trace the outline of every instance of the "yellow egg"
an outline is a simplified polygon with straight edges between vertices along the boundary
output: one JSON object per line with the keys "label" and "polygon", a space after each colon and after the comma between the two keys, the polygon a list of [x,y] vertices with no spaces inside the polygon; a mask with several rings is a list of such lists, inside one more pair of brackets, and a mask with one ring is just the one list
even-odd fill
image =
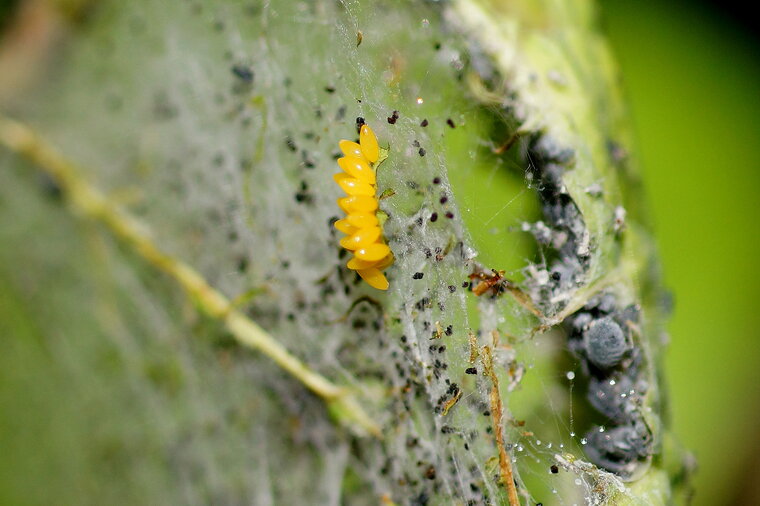
{"label": "yellow egg", "polygon": [[378,200],[373,196],[363,196],[355,195],[338,199],[337,202],[339,206],[347,215],[355,212],[364,213],[370,213],[376,211],[378,208]]}
{"label": "yellow egg", "polygon": [[376,268],[370,268],[366,269],[357,270],[357,272],[364,281],[374,288],[381,290],[387,290],[389,286],[389,282],[385,276],[381,271]]}
{"label": "yellow egg", "polygon": [[375,214],[373,213],[350,213],[345,219],[348,223],[357,228],[360,229],[377,226],[379,222]]}
{"label": "yellow egg", "polygon": [[364,159],[351,156],[349,156],[338,159],[338,165],[348,174],[352,177],[369,184],[374,185],[376,181],[375,172],[367,163]]}
{"label": "yellow egg", "polygon": [[377,242],[381,235],[381,229],[376,226],[375,227],[363,228],[358,230],[351,235],[340,240],[340,245],[344,248],[351,251],[369,246]]}
{"label": "yellow egg", "polygon": [[375,192],[375,188],[371,185],[358,179],[349,176],[345,174],[341,174],[347,177],[337,178],[338,175],[334,176],[339,185],[347,195],[359,195],[374,196]]}
{"label": "yellow egg", "polygon": [[361,260],[353,256],[346,265],[350,269],[354,270],[367,269],[372,267],[376,267],[377,262],[372,262]]}
{"label": "yellow egg", "polygon": [[379,261],[375,267],[381,270],[385,269],[394,263],[394,257],[391,251],[385,258],[384,258]]}
{"label": "yellow egg", "polygon": [[358,259],[368,261],[378,261],[386,257],[390,253],[390,249],[387,245],[380,243],[376,243],[356,250],[355,255]]}
{"label": "yellow egg", "polygon": [[334,227],[338,230],[346,234],[351,235],[359,229],[351,224],[346,219],[342,219],[335,222]]}
{"label": "yellow egg", "polygon": [[348,157],[351,156],[359,158],[364,158],[361,147],[358,143],[346,140],[339,141],[339,146],[344,155]]}
{"label": "yellow egg", "polygon": [[360,143],[362,152],[366,158],[371,163],[376,163],[379,157],[379,147],[376,136],[372,130],[368,125],[365,124],[360,127]]}

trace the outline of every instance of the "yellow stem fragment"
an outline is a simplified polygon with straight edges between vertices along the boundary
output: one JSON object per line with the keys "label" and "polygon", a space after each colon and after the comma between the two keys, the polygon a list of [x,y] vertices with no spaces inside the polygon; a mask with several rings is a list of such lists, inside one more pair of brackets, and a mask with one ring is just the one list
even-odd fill
{"label": "yellow stem fragment", "polygon": [[482,349],[482,358],[485,375],[491,379],[492,385],[489,397],[490,399],[492,423],[499,455],[499,463],[500,475],[502,483],[506,487],[510,506],[520,506],[520,502],[517,494],[510,457],[506,449],[503,433],[503,409],[500,395],[498,379],[493,368],[493,360],[491,348],[485,345]]}

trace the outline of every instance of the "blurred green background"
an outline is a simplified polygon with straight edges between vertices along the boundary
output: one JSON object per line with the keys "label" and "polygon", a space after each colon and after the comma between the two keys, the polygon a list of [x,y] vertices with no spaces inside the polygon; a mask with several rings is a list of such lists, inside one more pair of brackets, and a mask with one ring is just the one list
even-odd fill
{"label": "blurred green background", "polygon": [[760,272],[756,247],[760,236],[757,189],[760,182],[760,120],[758,42],[748,27],[729,15],[729,9],[691,2],[672,2],[603,0],[603,22],[620,64],[635,127],[648,202],[664,268],[665,282],[674,294],[675,308],[670,327],[672,341],[666,360],[675,430],[682,442],[696,454],[699,463],[694,504],[760,504],[760,482],[753,477],[760,464],[760,433],[754,424],[760,412],[760,348],[759,344],[760,312],[754,306]]}

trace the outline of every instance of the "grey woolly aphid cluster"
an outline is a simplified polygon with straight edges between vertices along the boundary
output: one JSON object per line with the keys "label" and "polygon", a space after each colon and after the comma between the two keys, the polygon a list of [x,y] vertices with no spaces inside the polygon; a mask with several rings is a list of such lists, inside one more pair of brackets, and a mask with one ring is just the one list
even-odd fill
{"label": "grey woolly aphid cluster", "polygon": [[[653,432],[644,416],[644,396],[650,389],[647,379],[648,365],[638,330],[640,307],[635,304],[622,302],[612,291],[598,293],[563,321],[568,334],[568,349],[579,359],[585,395],[599,424],[592,427],[583,438],[585,454],[594,464],[616,474],[625,481],[637,478],[646,470],[654,452]],[[543,250],[545,260],[528,268],[528,286],[533,298],[548,315],[565,312],[575,290],[586,283],[592,265],[594,249],[587,224],[575,201],[567,190],[564,174],[573,167],[575,154],[572,150],[564,149],[547,135],[536,134],[526,143],[525,156],[533,162],[528,174],[537,184],[545,222],[524,225],[523,229],[532,233]]]}
{"label": "grey woolly aphid cluster", "polygon": [[528,267],[529,283],[533,300],[541,304],[546,314],[551,314],[559,310],[573,291],[584,282],[584,277],[589,265],[591,254],[589,233],[584,218],[575,202],[568,192],[563,178],[565,171],[574,164],[575,154],[572,149],[561,146],[549,136],[536,133],[526,142],[524,158],[531,161],[526,174],[529,181],[535,182],[545,221],[522,225],[523,229],[531,233],[540,247],[551,254],[542,262]]}
{"label": "grey woolly aphid cluster", "polygon": [[642,412],[642,397],[648,389],[648,384],[641,374],[644,363],[643,351],[636,346],[633,336],[639,319],[639,309],[632,305],[620,308],[614,295],[606,293],[595,297],[566,322],[569,349],[580,359],[582,373],[588,380],[586,392],[587,399],[596,412],[609,422],[602,426],[594,426],[586,435],[587,442],[586,453],[593,463],[617,474],[624,479],[632,479],[643,470],[653,452],[653,437]]}

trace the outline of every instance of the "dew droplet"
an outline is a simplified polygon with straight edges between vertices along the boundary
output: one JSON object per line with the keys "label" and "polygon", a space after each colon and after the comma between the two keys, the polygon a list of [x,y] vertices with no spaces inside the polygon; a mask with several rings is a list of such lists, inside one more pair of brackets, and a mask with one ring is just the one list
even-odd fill
{"label": "dew droplet", "polygon": [[588,442],[586,438],[582,438],[581,441],[580,441],[582,445],[586,445]]}
{"label": "dew droplet", "polygon": [[566,374],[567,379],[569,380],[573,380],[575,377],[575,373],[572,371],[568,371]]}
{"label": "dew droplet", "polygon": [[424,101],[422,97],[417,97],[416,102],[419,105],[423,104]]}

